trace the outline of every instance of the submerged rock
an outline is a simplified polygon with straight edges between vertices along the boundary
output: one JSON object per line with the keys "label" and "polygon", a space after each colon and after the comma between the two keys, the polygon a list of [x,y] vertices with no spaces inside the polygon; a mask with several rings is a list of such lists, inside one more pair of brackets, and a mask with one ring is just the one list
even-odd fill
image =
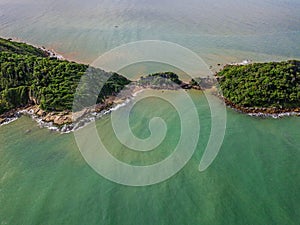
{"label": "submerged rock", "polygon": [[28,128],[25,132],[25,134],[27,134],[31,132],[30,128],[29,130]]}

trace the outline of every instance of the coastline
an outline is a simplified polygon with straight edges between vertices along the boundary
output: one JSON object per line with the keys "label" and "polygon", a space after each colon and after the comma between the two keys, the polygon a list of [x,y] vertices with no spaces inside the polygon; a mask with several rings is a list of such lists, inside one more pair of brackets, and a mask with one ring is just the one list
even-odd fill
{"label": "coastline", "polygon": [[15,42],[22,43],[33,46],[34,47],[41,50],[47,54],[49,56],[47,57],[55,58],[59,60],[65,60],[72,61],[68,59],[61,54],[57,53],[54,49],[50,49],[43,46],[38,46],[40,45],[33,44],[27,41],[25,41],[19,38],[14,37],[10,37],[0,36],[0,38],[6,39],[6,40]]}
{"label": "coastline", "polygon": [[276,119],[284,117],[295,116],[300,116],[300,107],[290,109],[286,108],[279,109],[274,107],[270,108],[266,107],[245,107],[237,105],[233,103],[224,97],[222,96],[218,96],[223,100],[227,107],[228,107],[240,113],[245,114],[249,116],[256,117],[266,118],[270,117]]}
{"label": "coastline", "polygon": [[[44,128],[62,133],[69,133],[77,130],[87,125],[91,122],[120,108],[124,106],[134,99],[137,95],[146,90],[171,90],[175,91],[182,87],[178,86],[178,88],[171,88],[165,87],[161,88],[153,86],[142,86],[134,84],[129,85],[125,88],[116,96],[108,96],[103,103],[100,103],[90,107],[88,107],[79,112],[73,112],[69,110],[58,112],[47,112],[41,109],[40,109],[39,105],[29,105],[11,110],[1,115],[0,116],[0,127],[7,124],[13,122],[22,116],[28,116],[38,123],[39,127]],[[184,90],[193,89],[201,91],[202,90],[198,87],[193,86],[184,84]]]}
{"label": "coastline", "polygon": [[136,86],[130,86],[125,89],[117,96],[108,96],[103,103],[100,103],[90,107],[86,108],[79,112],[74,113],[70,110],[66,110],[61,112],[47,112],[41,109],[40,109],[38,105],[29,105],[11,110],[1,115],[0,116],[0,127],[6,125],[15,121],[22,116],[28,116],[32,118],[37,123],[40,128],[46,128],[50,130],[55,131],[62,133],[69,133],[77,130],[87,125],[91,122],[103,116],[108,114],[117,109],[124,106],[128,103],[138,94],[147,89]]}
{"label": "coastline", "polygon": [[[289,109],[250,107],[244,107],[235,104],[219,94],[217,90],[216,83],[212,83],[211,78],[202,80],[201,85],[182,82],[179,86],[164,86],[164,87],[153,85],[139,85],[135,82],[134,82],[123,90],[116,96],[108,96],[103,103],[85,109],[80,112],[73,113],[69,110],[58,112],[47,112],[39,108],[39,105],[27,105],[23,107],[13,109],[1,115],[0,116],[0,126],[8,124],[16,120],[23,115],[29,116],[38,123],[40,127],[44,127],[64,133],[68,133],[81,128],[90,122],[107,114],[116,109],[125,105],[139,93],[146,89],[159,90],[177,90],[180,88],[184,89],[206,90],[210,89],[213,90],[213,94],[219,97],[225,102],[226,106],[240,113],[255,117],[266,117],[279,118],[287,116],[300,116],[300,107]],[[12,38],[2,37],[10,41],[14,41],[27,44],[39,49],[46,53],[50,57],[60,60],[69,60],[52,50],[47,49],[43,46],[41,47],[22,40],[17,38]],[[247,65],[253,62],[249,60],[245,60],[239,63],[232,63],[227,65]]]}
{"label": "coastline", "polygon": [[[0,127],[13,122],[22,116],[29,116],[36,122],[40,128],[46,128],[52,131],[63,133],[70,133],[82,128],[105,115],[124,106],[134,99],[137,95],[145,90],[171,90],[175,91],[179,89],[157,88],[147,86],[129,85],[116,96],[110,96],[106,98],[104,102],[85,109],[79,112],[73,113],[72,111],[68,110],[60,112],[47,112],[39,108],[39,105],[29,105],[8,111],[0,116]],[[210,90],[213,95],[222,99],[227,107],[239,113],[258,118],[272,118],[276,119],[284,117],[295,116],[300,116],[300,107],[293,109],[264,108],[254,107],[244,107],[236,105],[217,93],[217,88],[214,86],[206,90]],[[192,87],[187,89],[194,89],[199,91],[203,91],[199,88]]]}
{"label": "coastline", "polygon": [[[229,108],[230,108],[239,113],[245,114],[252,117],[267,118],[271,118],[276,119],[284,117],[296,116],[300,117],[300,106],[284,108],[284,107],[280,108],[276,107],[263,107],[251,106],[247,107],[240,105],[234,103],[225,97],[224,98],[223,94],[216,90],[215,95],[217,96],[224,101],[225,105]],[[245,60],[239,63],[232,63],[228,64],[223,67],[224,69],[227,65],[232,66],[244,66],[251,65],[257,63],[250,60]],[[216,73],[215,75],[215,79],[217,80],[221,77],[218,77]]]}

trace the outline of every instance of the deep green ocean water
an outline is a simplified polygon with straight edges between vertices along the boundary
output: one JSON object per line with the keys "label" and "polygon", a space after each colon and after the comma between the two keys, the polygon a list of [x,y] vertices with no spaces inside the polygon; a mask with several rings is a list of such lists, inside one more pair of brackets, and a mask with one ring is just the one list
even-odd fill
{"label": "deep green ocean water", "polygon": [[[201,127],[200,139],[195,154],[185,167],[173,177],[159,184],[143,187],[128,187],[111,182],[100,176],[86,164],[77,147],[73,134],[58,134],[45,129],[40,129],[30,118],[24,117],[0,129],[0,162],[0,201],[1,205],[0,216],[1,224],[297,224],[299,216],[299,204],[300,200],[299,189],[300,177],[299,170],[300,156],[299,151],[300,147],[299,118],[293,117],[281,119],[259,119],[240,114],[228,109],[228,118],[225,138],[221,149],[215,161],[205,172],[199,172],[198,166],[209,136],[210,124],[209,109],[204,96],[194,91],[190,93],[197,106]],[[162,116],[168,125],[169,133],[163,143],[155,152],[145,153],[138,153],[122,148],[113,136],[109,115],[100,120],[96,124],[103,142],[116,158],[132,164],[151,164],[164,158],[169,154],[179,136],[178,129],[180,129],[178,114],[168,104],[164,105],[157,99],[146,99],[134,107],[130,122],[140,138],[148,136],[147,121],[154,116]],[[152,109],[159,104],[163,106],[155,113]],[[30,133],[25,134],[27,129],[31,129]]]}
{"label": "deep green ocean water", "polygon": [[[199,172],[198,167],[210,133],[211,121],[209,109],[204,96],[198,92],[190,92],[199,113],[201,131],[198,146],[192,158],[183,169],[174,176],[162,183],[145,187],[129,187],[114,183],[98,175],[84,160],[78,148],[73,134],[61,134],[38,128],[37,123],[25,116],[8,125],[0,127],[0,224],[52,224],[73,224],[150,225],[247,224],[299,224],[300,218],[300,134],[299,130],[300,118],[267,119],[253,118],[227,109],[227,124],[225,137],[219,153],[212,165],[205,172]],[[15,37],[25,41],[51,48],[73,60],[90,63],[103,53],[122,44],[147,39],[172,41],[192,50],[201,56],[209,66],[218,69],[217,65],[247,59],[258,61],[281,60],[300,57],[300,6],[298,0],[249,0],[245,1],[229,0],[192,0],[182,1],[160,0],[91,0],[87,1],[75,0],[60,1],[56,0],[35,1],[31,0],[0,0],[0,36]],[[134,133],[141,138],[149,137],[148,122],[153,116],[161,116],[168,125],[167,137],[158,149],[144,154],[135,152],[123,147],[114,136],[109,114],[96,122],[102,140],[116,158],[135,165],[145,165],[157,162],[167,157],[172,151],[178,140],[180,133],[179,116],[169,104],[163,104],[159,99],[148,99],[135,106],[130,118],[130,124]],[[122,70],[133,77],[138,74],[163,70],[168,68],[148,65]]]}

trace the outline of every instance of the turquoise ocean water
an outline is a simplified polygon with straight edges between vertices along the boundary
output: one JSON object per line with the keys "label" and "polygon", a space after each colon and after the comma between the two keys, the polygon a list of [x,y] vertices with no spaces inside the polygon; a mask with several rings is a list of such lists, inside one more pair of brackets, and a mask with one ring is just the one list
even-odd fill
{"label": "turquoise ocean water", "polygon": [[[211,120],[208,106],[203,94],[195,91],[188,92],[193,99],[199,113],[201,132],[196,152],[186,166],[176,175],[162,183],[145,187],[128,187],[111,182],[100,176],[85,162],[76,144],[73,134],[60,134],[39,128],[36,123],[29,118],[23,117],[8,125],[0,127],[0,224],[175,224],[298,224],[300,216],[300,175],[299,171],[300,155],[300,147],[299,118],[267,119],[252,118],[227,109],[228,120],[224,142],[217,157],[211,166],[204,172],[199,172],[198,167],[210,133]],[[103,53],[121,44],[146,39],[155,39],[175,42],[193,50],[201,56],[207,64],[217,68],[217,64],[248,59],[258,61],[300,58],[300,3],[296,0],[250,0],[244,1],[230,0],[226,1],[216,0],[161,1],[153,0],[100,1],[92,0],[88,1],[70,0],[66,1],[0,0],[0,36],[16,37],[29,42],[55,49],[60,53],[73,60],[90,63]],[[180,127],[178,115],[169,104],[162,104],[159,99],[147,99],[134,108],[130,118],[130,123],[134,133],[141,138],[149,137],[148,122],[154,116],[159,116],[165,119],[168,126],[167,138],[157,150],[144,154],[135,152],[123,147],[114,136],[109,114],[95,123],[104,143],[115,157],[125,162],[140,165],[155,163],[168,156],[176,144],[180,135]],[[151,72],[156,69],[152,65]]]}

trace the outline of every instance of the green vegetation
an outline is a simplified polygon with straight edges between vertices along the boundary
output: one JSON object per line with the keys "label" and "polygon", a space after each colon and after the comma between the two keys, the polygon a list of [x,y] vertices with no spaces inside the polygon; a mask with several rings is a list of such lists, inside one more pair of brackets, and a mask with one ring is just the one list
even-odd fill
{"label": "green vegetation", "polygon": [[[59,60],[54,58],[45,57],[41,57],[41,53],[38,49],[28,45],[9,41],[4,41],[1,38],[0,47],[0,113],[3,113],[13,108],[24,106],[31,102],[39,104],[41,108],[47,111],[54,111],[71,110],[73,104],[74,96],[76,89],[83,74],[88,74],[87,76],[92,82],[95,88],[95,94],[97,90],[98,103],[102,102],[107,96],[116,94],[130,81],[122,76],[115,73],[108,73],[99,69],[91,68],[87,65],[79,64],[72,62]],[[100,95],[98,89],[96,90],[98,86],[103,86]],[[82,99],[88,98],[92,96],[86,95]]]}
{"label": "green vegetation", "polygon": [[[43,110],[50,111],[55,111],[72,110],[75,92],[77,91],[75,106],[79,109],[97,103],[101,103],[108,96],[117,94],[126,85],[131,82],[122,76],[115,73],[108,73],[100,69],[92,68],[87,65],[51,58],[42,50],[26,44],[11,41],[0,38],[0,114],[14,108],[24,106],[30,103],[38,104]],[[294,108],[300,106],[300,62],[295,60],[286,62],[258,63],[250,65],[236,66],[231,65],[227,66],[216,75],[225,98],[236,105],[246,107],[259,107]],[[198,79],[194,79],[188,84],[183,83],[176,74],[169,72],[163,72],[149,75],[140,79],[137,84],[144,86],[149,86],[155,88],[167,88],[176,89],[185,85],[194,86],[210,87],[214,83],[208,78]],[[78,87],[79,82],[84,74],[85,84]],[[98,102],[91,102],[96,98]],[[98,87],[102,87],[101,92]]]}
{"label": "green vegetation", "polygon": [[245,107],[262,107],[291,108],[300,107],[300,61],[294,61],[263,63],[257,63],[249,65],[237,66],[227,66],[217,74],[217,78],[224,97],[228,100],[237,105]]}
{"label": "green vegetation", "polygon": [[49,55],[48,53],[40,49],[24,43],[15,42],[1,38],[0,39],[0,52],[7,52],[19,54],[35,56],[42,57],[48,57]]}
{"label": "green vegetation", "polygon": [[141,77],[141,78],[138,82],[139,85],[145,86],[160,87],[160,88],[167,87],[177,87],[182,84],[182,82],[176,74],[172,72],[161,72],[163,73],[159,73],[151,74],[145,77]]}

